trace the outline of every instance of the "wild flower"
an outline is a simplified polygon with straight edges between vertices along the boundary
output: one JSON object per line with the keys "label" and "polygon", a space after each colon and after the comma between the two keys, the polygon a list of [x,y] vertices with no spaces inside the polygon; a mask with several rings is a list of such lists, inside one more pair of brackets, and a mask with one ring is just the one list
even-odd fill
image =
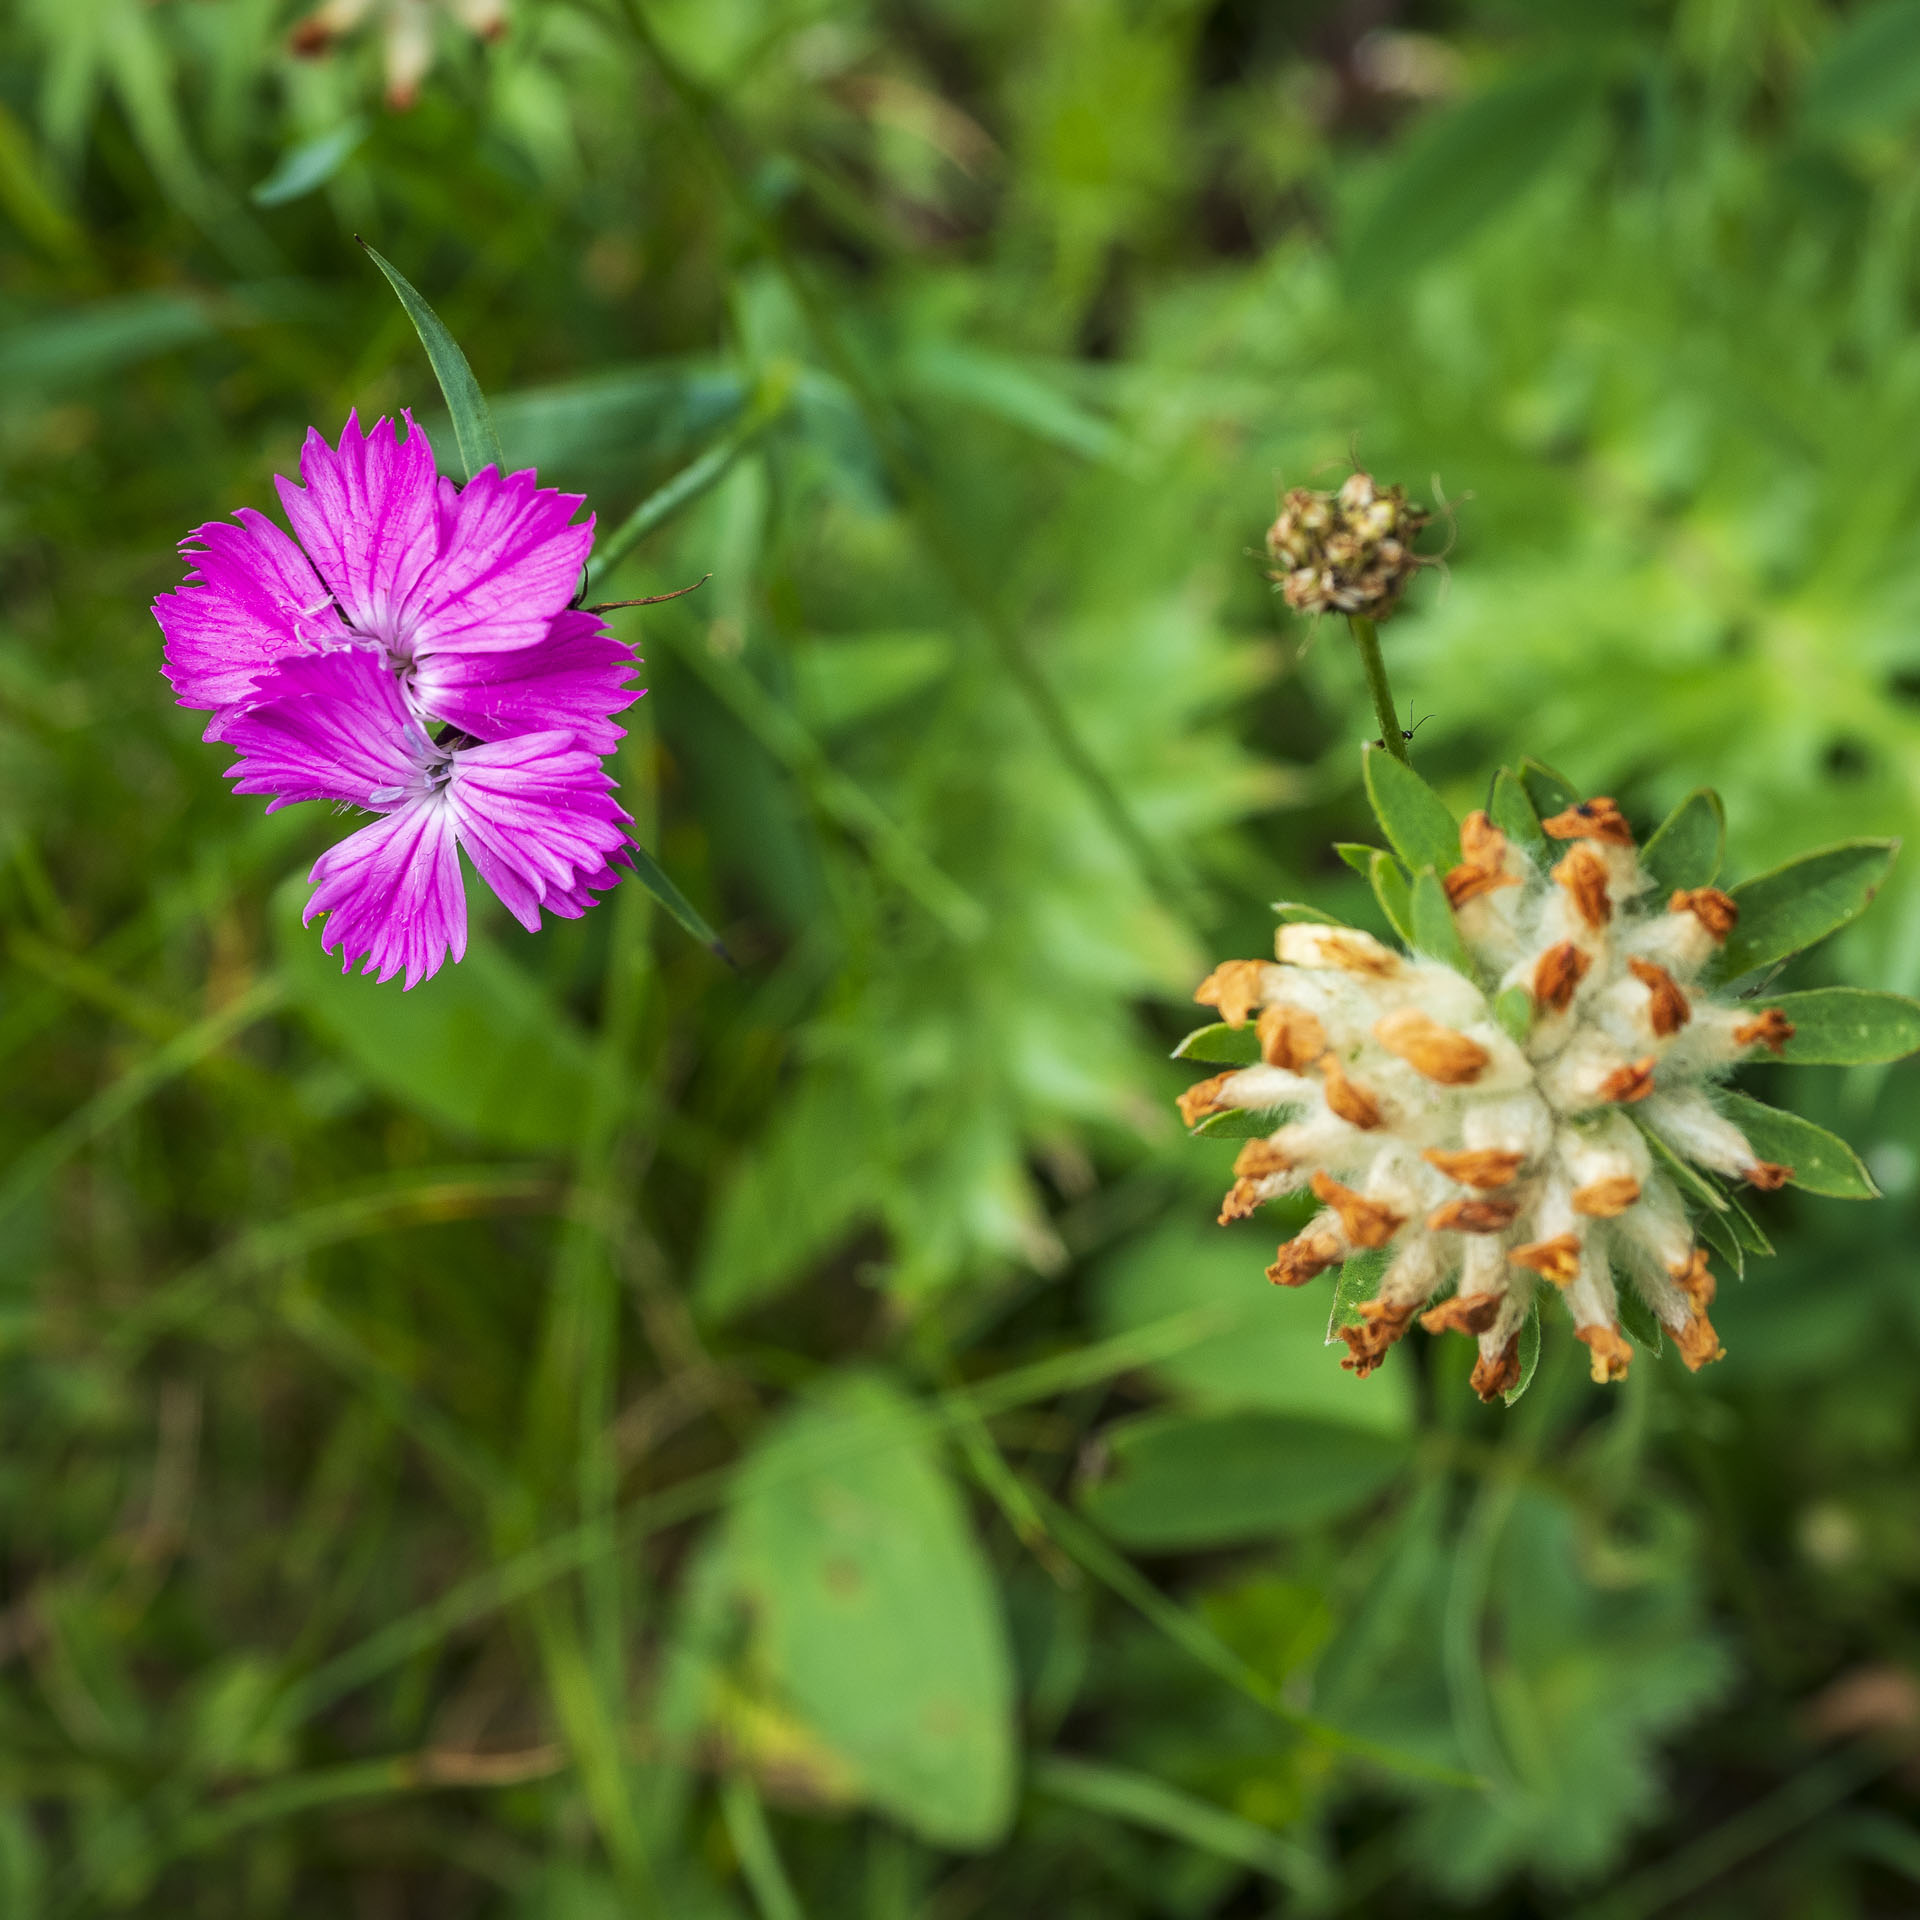
{"label": "wild flower", "polygon": [[323,59],[371,17],[378,19],[381,34],[387,103],[397,110],[407,110],[417,101],[420,85],[434,65],[437,16],[441,16],[482,42],[496,42],[508,31],[505,0],[327,0],[297,21],[289,38],[290,50],[300,58]]}

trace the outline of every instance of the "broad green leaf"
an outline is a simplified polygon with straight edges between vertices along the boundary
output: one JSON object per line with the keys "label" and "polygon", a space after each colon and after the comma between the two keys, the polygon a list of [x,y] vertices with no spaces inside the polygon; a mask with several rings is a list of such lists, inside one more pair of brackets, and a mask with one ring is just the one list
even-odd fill
{"label": "broad green leaf", "polygon": [[1550,842],[1540,827],[1540,816],[1520,776],[1503,766],[1495,775],[1488,802],[1488,818],[1519,846],[1538,856],[1544,856],[1550,849]]}
{"label": "broad green leaf", "polygon": [[1796,1115],[1771,1107],[1742,1093],[1721,1091],[1716,1104],[1740,1128],[1760,1159],[1793,1168],[1792,1183],[1804,1190],[1832,1197],[1862,1199],[1878,1198],[1879,1190],[1862,1162],[1847,1141]]}
{"label": "broad green leaf", "polygon": [[991,1845],[1003,1834],[1013,1811],[1015,1736],[1012,1670],[991,1572],[971,1533],[967,1516],[903,1394],[880,1377],[843,1373],[776,1425],[741,1467],[728,1528],[732,1566],[753,1620],[756,1659],[778,1695],[856,1774],[864,1798],[938,1846],[969,1848]]}
{"label": "broad green leaf", "polygon": [[1660,1323],[1636,1288],[1629,1283],[1618,1285],[1617,1298],[1621,1326],[1636,1343],[1656,1355],[1662,1351],[1664,1340]]}
{"label": "broad green leaf", "polygon": [[410,991],[357,974],[343,975],[338,958],[321,951],[322,925],[300,926],[308,885],[296,877],[278,889],[273,908],[282,967],[295,1007],[380,1091],[458,1132],[524,1150],[565,1151],[576,1142],[593,1084],[593,1064],[586,1036],[488,937],[471,933],[466,956]]}
{"label": "broad green leaf", "polygon": [[1721,973],[1729,979],[1785,958],[1821,940],[1862,913],[1885,878],[1899,849],[1899,841],[1860,839],[1818,850],[1745,882],[1730,891],[1740,913],[1720,958]]}
{"label": "broad green leaf", "polygon": [[1291,1107],[1273,1109],[1229,1109],[1209,1116],[1193,1129],[1194,1136],[1236,1139],[1264,1138],[1295,1117],[1298,1109]]}
{"label": "broad green leaf", "polygon": [[1343,1370],[1322,1344],[1328,1303],[1320,1287],[1276,1288],[1263,1278],[1277,1239],[1288,1238],[1315,1204],[1308,1195],[1269,1205],[1258,1219],[1221,1228],[1199,1218],[1181,1217],[1125,1246],[1100,1270],[1097,1296],[1103,1333],[1122,1334],[1198,1310],[1219,1309],[1231,1314],[1227,1327],[1152,1365],[1155,1382],[1195,1408],[1263,1408],[1399,1434],[1412,1423],[1411,1371],[1387,1367],[1364,1381]]}
{"label": "broad green leaf", "polygon": [[1392,929],[1405,944],[1413,946],[1413,915],[1411,887],[1405,870],[1391,854],[1378,850],[1371,857],[1369,876],[1377,902]]}
{"label": "broad green leaf", "polygon": [[1494,1000],[1492,1011],[1496,1022],[1517,1045],[1524,1045],[1531,1032],[1535,1015],[1533,996],[1526,987],[1516,984],[1502,990]]}
{"label": "broad green leaf", "polygon": [[469,480],[487,464],[504,471],[504,456],[488,406],[464,354],[442,322],[403,274],[363,239],[359,242],[391,285],[412,322],[426,352],[448,408],[465,477]]}
{"label": "broad green leaf", "polygon": [[1724,854],[1726,833],[1724,808],[1717,792],[1701,787],[1682,800],[1641,850],[1642,863],[1662,887],[1668,890],[1709,886],[1720,871]]}
{"label": "broad green leaf", "polygon": [[1324,1342],[1328,1347],[1337,1344],[1341,1328],[1361,1324],[1359,1305],[1375,1296],[1393,1256],[1391,1248],[1363,1250],[1353,1255],[1336,1270],[1333,1299]]}
{"label": "broad green leaf", "polygon": [[1412,1456],[1409,1440],[1340,1425],[1257,1411],[1213,1414],[1151,1414],[1107,1429],[1102,1436],[1111,1461],[1107,1475],[1082,1495],[1089,1516],[1118,1541],[1137,1550],[1162,1551],[1211,1547],[1308,1527],[1348,1514],[1377,1496],[1405,1472]]}
{"label": "broad green leaf", "polygon": [[1578,796],[1571,784],[1559,772],[1529,755],[1522,760],[1519,771],[1521,782],[1538,818],[1544,820],[1574,804]]}
{"label": "broad green leaf", "polygon": [[1823,134],[1896,131],[1920,112],[1920,0],[1881,0],[1880,4],[1863,6],[1842,21],[1806,77],[1798,104],[1801,121],[1809,130]]}
{"label": "broad green leaf", "polygon": [[1412,945],[1418,952],[1449,965],[1471,980],[1476,968],[1460,934],[1442,882],[1431,867],[1417,873],[1412,886]]}
{"label": "broad green leaf", "polygon": [[1371,878],[1372,863],[1379,850],[1365,844],[1336,842],[1333,849],[1346,865],[1363,878]]}
{"label": "broad green leaf", "polygon": [[269,207],[285,204],[314,191],[330,180],[366,139],[371,124],[365,116],[356,114],[337,126],[287,150],[269,173],[252,188],[249,196],[255,205]]}
{"label": "broad green leaf", "polygon": [[1594,107],[1602,75],[1590,59],[1528,73],[1434,113],[1395,148],[1376,187],[1349,224],[1341,247],[1346,274],[1356,295],[1377,294],[1454,249],[1536,183],[1558,147]]}
{"label": "broad green leaf", "polygon": [[1755,1011],[1776,1007],[1795,1025],[1779,1059],[1789,1064],[1875,1065],[1900,1059],[1920,1050],[1920,1001],[1896,994],[1858,988],[1836,987],[1760,997],[1752,1003]]}
{"label": "broad green leaf", "polygon": [[1363,774],[1369,801],[1393,849],[1411,872],[1430,866],[1444,873],[1460,862],[1459,827],[1445,804],[1418,774],[1387,751],[1370,745],[1363,750]]}
{"label": "broad green leaf", "polygon": [[734,964],[723,942],[649,853],[636,842],[629,841],[617,860],[628,864],[646,891],[665,908],[675,921],[729,965]]}
{"label": "broad green leaf", "polygon": [[1229,1066],[1253,1065],[1260,1057],[1259,1041],[1254,1025],[1250,1021],[1238,1028],[1220,1022],[1190,1032],[1173,1051],[1171,1058]]}
{"label": "broad green leaf", "polygon": [[1537,1300],[1530,1307],[1519,1331],[1518,1340],[1519,1377],[1515,1385],[1503,1395],[1503,1404],[1512,1407],[1531,1385],[1538,1367],[1541,1347],[1541,1316]]}

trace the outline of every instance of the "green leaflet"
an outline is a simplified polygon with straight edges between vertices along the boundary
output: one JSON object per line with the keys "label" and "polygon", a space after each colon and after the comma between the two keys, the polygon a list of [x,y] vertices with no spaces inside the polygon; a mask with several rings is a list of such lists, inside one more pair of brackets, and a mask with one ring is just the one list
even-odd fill
{"label": "green leaflet", "polygon": [[1806,130],[1825,135],[1898,132],[1920,107],[1920,0],[1882,0],[1882,4],[1862,6],[1847,16],[1805,78],[1799,102],[1799,117]]}
{"label": "green leaflet", "polygon": [[1737,1194],[1726,1193],[1727,1219],[1736,1237],[1744,1249],[1762,1257],[1772,1256],[1775,1250],[1770,1240]]}
{"label": "green leaflet", "polygon": [[1405,870],[1389,852],[1377,851],[1372,853],[1368,874],[1377,901],[1390,926],[1402,941],[1410,947],[1414,944],[1411,887]]}
{"label": "green leaflet", "polygon": [[1661,1352],[1664,1342],[1662,1329],[1658,1320],[1637,1290],[1629,1283],[1617,1288],[1620,1324],[1634,1342],[1656,1355]]}
{"label": "green leaflet", "polygon": [[1222,1022],[1202,1027],[1186,1035],[1173,1051],[1171,1058],[1228,1066],[1244,1066],[1253,1064],[1260,1059],[1259,1041],[1254,1025],[1250,1022],[1236,1028]]}
{"label": "green leaflet", "polygon": [[1879,1197],[1879,1189],[1849,1143],[1797,1115],[1773,1108],[1744,1094],[1724,1090],[1717,1097],[1718,1106],[1742,1131],[1760,1159],[1793,1168],[1792,1183],[1806,1191],[1837,1198],[1866,1199]]}
{"label": "green leaflet", "polygon": [[494,942],[475,932],[465,958],[408,992],[361,975],[342,975],[339,960],[321,951],[321,929],[299,924],[309,888],[296,876],[277,890],[272,913],[283,974],[298,1010],[380,1091],[454,1131],[523,1150],[560,1151],[573,1147],[590,1100],[594,1068],[588,1038]]}
{"label": "green leaflet", "polygon": [[1412,1451],[1409,1439],[1349,1425],[1256,1411],[1209,1414],[1151,1414],[1110,1427],[1101,1435],[1110,1453],[1111,1474],[1086,1490],[1081,1500],[1086,1511],[1111,1537],[1136,1550],[1161,1551],[1207,1548],[1313,1526],[1345,1515],[1379,1495],[1406,1471]]}
{"label": "green leaflet", "polygon": [[391,285],[416,328],[448,407],[464,472],[468,481],[487,464],[506,470],[500,441],[485,399],[462,351],[442,322],[409,281],[379,251],[362,239],[359,243]]}
{"label": "green leaflet", "polygon": [[1363,750],[1363,774],[1369,801],[1390,843],[1409,871],[1431,866],[1444,873],[1460,862],[1459,827],[1445,804],[1419,775],[1389,752],[1370,745]]}
{"label": "green leaflet", "polygon": [[1412,944],[1416,950],[1455,969],[1470,980],[1475,976],[1474,964],[1459,931],[1440,877],[1430,867],[1416,874],[1412,890]]}
{"label": "green leaflet", "polygon": [[1378,850],[1366,844],[1337,842],[1332,849],[1346,865],[1363,878],[1371,878],[1371,864]]}
{"label": "green leaflet", "polygon": [[871,1374],[843,1373],[775,1425],[743,1464],[727,1528],[731,1563],[754,1623],[756,1655],[783,1702],[855,1771],[863,1796],[938,1846],[979,1847],[997,1840],[1012,1815],[1015,1759],[1013,1677],[991,1571],[910,1402],[890,1382]]}
{"label": "green leaflet", "polygon": [[1518,1357],[1520,1372],[1517,1384],[1503,1395],[1503,1403],[1510,1408],[1530,1388],[1538,1366],[1541,1347],[1540,1309],[1537,1300],[1530,1307],[1519,1331]]}
{"label": "green leaflet", "polygon": [[1642,848],[1641,862],[1665,890],[1709,886],[1720,871],[1724,855],[1726,832],[1724,807],[1717,792],[1701,787],[1683,799]]}
{"label": "green leaflet", "polygon": [[288,203],[316,190],[330,180],[366,139],[372,125],[364,115],[354,114],[338,125],[287,150],[269,173],[252,188],[249,197],[256,206],[271,207]]}
{"label": "green leaflet", "polygon": [[1194,1137],[1241,1139],[1264,1138],[1294,1118],[1297,1110],[1292,1107],[1261,1110],[1231,1109],[1209,1116],[1192,1130]]}
{"label": "green leaflet", "polygon": [[1740,916],[1721,955],[1721,973],[1730,979],[1803,950],[1857,917],[1871,901],[1890,868],[1900,843],[1890,840],[1860,839],[1817,850],[1731,889]]}
{"label": "green leaflet", "polygon": [[1725,1214],[1705,1210],[1693,1212],[1691,1216],[1696,1235],[1731,1268],[1737,1278],[1744,1279],[1745,1265],[1745,1245],[1732,1223],[1730,1204]]}
{"label": "green leaflet", "polygon": [[1524,986],[1516,984],[1503,989],[1495,999],[1492,1010],[1497,1023],[1517,1045],[1524,1045],[1531,1031],[1535,1012],[1533,996]]}
{"label": "green leaflet", "polygon": [[1326,1345],[1336,1345],[1340,1328],[1360,1324],[1359,1304],[1374,1297],[1393,1255],[1391,1249],[1383,1248],[1356,1253],[1337,1270],[1331,1313],[1326,1336]]}
{"label": "green leaflet", "polygon": [[1753,1009],[1778,1008],[1796,1028],[1779,1057],[1783,1062],[1800,1064],[1867,1065],[1899,1060],[1920,1049],[1920,1001],[1896,994],[1859,988],[1837,987],[1759,997]]}
{"label": "green leaflet", "polygon": [[1544,856],[1552,846],[1540,825],[1540,816],[1520,776],[1508,768],[1503,767],[1495,774],[1487,809],[1490,820],[1516,843],[1537,856]]}
{"label": "green leaflet", "polygon": [[1521,760],[1519,774],[1526,794],[1540,819],[1551,817],[1574,803],[1578,797],[1572,785],[1559,772],[1529,755]]}
{"label": "green leaflet", "polygon": [[1352,924],[1312,903],[1293,901],[1276,901],[1269,904],[1279,922],[1290,924],[1348,926]]}

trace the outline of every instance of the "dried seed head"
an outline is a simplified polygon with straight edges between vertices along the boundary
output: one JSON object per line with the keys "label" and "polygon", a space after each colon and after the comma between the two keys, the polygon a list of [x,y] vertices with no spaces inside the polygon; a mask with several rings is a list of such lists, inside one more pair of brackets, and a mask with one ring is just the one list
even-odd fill
{"label": "dried seed head", "polygon": [[1408,581],[1429,560],[1413,552],[1411,544],[1432,516],[1408,502],[1401,487],[1378,488],[1370,475],[1357,471],[1333,494],[1295,487],[1286,493],[1264,542],[1271,565],[1268,577],[1280,585],[1286,602],[1298,612],[1335,611],[1383,619],[1393,611]]}

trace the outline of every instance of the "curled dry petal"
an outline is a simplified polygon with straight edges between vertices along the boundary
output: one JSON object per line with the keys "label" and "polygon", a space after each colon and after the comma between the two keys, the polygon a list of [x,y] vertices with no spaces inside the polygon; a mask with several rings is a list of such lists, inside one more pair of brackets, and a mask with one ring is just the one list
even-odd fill
{"label": "curled dry petal", "polygon": [[1247,1178],[1261,1178],[1288,1170],[1294,1164],[1289,1156],[1269,1140],[1249,1140],[1240,1148],[1232,1168],[1236,1176]]}
{"label": "curled dry petal", "polygon": [[1404,1222],[1406,1216],[1365,1197],[1321,1171],[1315,1171],[1310,1184],[1316,1197],[1338,1214],[1348,1238],[1355,1247],[1373,1249],[1384,1245]]}
{"label": "curled dry petal", "polygon": [[1395,979],[1404,969],[1402,958],[1373,937],[1360,930],[1328,925],[1285,923],[1277,930],[1276,955],[1281,962],[1310,969],[1332,969],[1377,979]]}
{"label": "curled dry petal", "polygon": [[1778,1057],[1782,1052],[1797,1029],[1778,1008],[1768,1008],[1756,1017],[1735,1027],[1733,1033],[1734,1041],[1743,1048],[1761,1044]]}
{"label": "curled dry petal", "polygon": [[1426,1161],[1449,1178],[1475,1189],[1495,1189],[1510,1183],[1519,1170],[1526,1156],[1518,1151],[1491,1148],[1455,1150],[1428,1148],[1421,1155]]}
{"label": "curled dry petal", "polygon": [[1597,1098],[1601,1103],[1630,1104],[1645,1098],[1653,1090],[1656,1061],[1652,1055],[1639,1061],[1626,1064],[1607,1074],[1597,1089]]}
{"label": "curled dry petal", "polygon": [[1418,1309],[1416,1303],[1401,1305],[1379,1300],[1361,1302],[1357,1310],[1362,1317],[1362,1325],[1337,1328],[1338,1335],[1349,1347],[1348,1357],[1341,1362],[1342,1368],[1363,1378],[1378,1367],[1391,1347],[1406,1333]]}
{"label": "curled dry petal", "polygon": [[1691,1018],[1691,1004],[1686,993],[1664,968],[1639,958],[1629,958],[1628,965],[1632,975],[1648,989],[1648,1015],[1652,1030],[1658,1037],[1667,1037],[1680,1030]]}
{"label": "curled dry petal", "polygon": [[1256,1024],[1263,1059],[1267,1064],[1303,1073],[1327,1050],[1327,1036],[1321,1021],[1308,1010],[1282,1003],[1264,1008]]}
{"label": "curled dry petal", "polygon": [[1475,1364],[1470,1379],[1471,1388],[1483,1402],[1490,1404],[1518,1386],[1520,1381],[1519,1337],[1517,1333],[1509,1339],[1496,1357],[1490,1360],[1483,1355]]}
{"label": "curled dry petal", "polygon": [[1576,1328],[1575,1337],[1590,1348],[1590,1374],[1594,1383],[1603,1384],[1626,1378],[1632,1357],[1632,1348],[1617,1326],[1597,1324]]}
{"label": "curled dry petal", "polygon": [[1439,1023],[1417,1008],[1405,1007],[1383,1017],[1373,1025],[1373,1036],[1390,1052],[1404,1060],[1423,1076],[1442,1085],[1462,1085],[1477,1082],[1492,1059],[1489,1051],[1471,1038]]}
{"label": "curled dry petal", "polygon": [[1610,845],[1626,848],[1634,847],[1634,838],[1629,824],[1613,799],[1608,796],[1598,796],[1572,806],[1542,822],[1542,829],[1551,837],[1562,840],[1592,839]]}
{"label": "curled dry petal", "polygon": [[1379,1101],[1367,1090],[1349,1077],[1337,1055],[1329,1050],[1317,1063],[1323,1079],[1327,1105],[1336,1116],[1362,1132],[1381,1128],[1384,1117]]}
{"label": "curled dry petal", "polygon": [[1427,1225],[1432,1230],[1484,1234],[1500,1232],[1512,1224],[1519,1211],[1519,1202],[1510,1200],[1475,1199],[1456,1200],[1445,1203],[1429,1215]]}
{"label": "curled dry petal", "polygon": [[1571,1197],[1571,1203],[1576,1213],[1595,1218],[1616,1218],[1638,1201],[1641,1191],[1640,1181],[1630,1175],[1617,1175],[1598,1179],[1576,1190]]}
{"label": "curled dry petal", "polygon": [[1571,1003],[1578,986],[1592,965],[1589,955],[1572,941],[1562,941],[1548,948],[1537,961],[1533,971],[1532,992],[1538,1011],[1563,1013]]}
{"label": "curled dry petal", "polygon": [[1330,1227],[1315,1224],[1279,1248],[1275,1262],[1266,1269],[1267,1277],[1276,1285],[1295,1287],[1305,1284],[1344,1258],[1345,1248],[1340,1235]]}
{"label": "curled dry petal", "polygon": [[1605,863],[1589,846],[1578,845],[1551,872],[1551,876],[1566,892],[1584,924],[1592,931],[1598,931],[1606,926],[1613,914]]}
{"label": "curled dry petal", "polygon": [[1716,1284],[1703,1251],[1696,1247],[1685,1264],[1672,1270],[1675,1284],[1686,1297],[1692,1310],[1689,1319],[1674,1335],[1683,1360],[1691,1372],[1724,1357],[1724,1351],[1707,1315],[1716,1295]]}
{"label": "curled dry petal", "polygon": [[1501,888],[1521,884],[1521,874],[1506,871],[1507,836],[1491,823],[1483,810],[1470,813],[1461,826],[1462,861],[1446,873],[1442,882],[1450,905],[1456,908],[1472,899]]}
{"label": "curled dry petal", "polygon": [[1420,1316],[1420,1325],[1430,1334],[1454,1331],[1477,1337],[1491,1328],[1498,1316],[1504,1297],[1498,1294],[1463,1296],[1456,1294]]}
{"label": "curled dry petal", "polygon": [[1557,1286],[1568,1286],[1580,1275],[1581,1243],[1574,1233],[1564,1233],[1548,1239],[1512,1248],[1507,1257],[1512,1263],[1531,1269]]}
{"label": "curled dry petal", "polygon": [[1227,1110],[1231,1103],[1221,1097],[1225,1085],[1234,1075],[1234,1070],[1228,1070],[1210,1077],[1188,1088],[1177,1097],[1177,1105],[1185,1123],[1190,1129],[1214,1113]]}
{"label": "curled dry petal", "polygon": [[1724,942],[1738,920],[1739,906],[1728,894],[1711,887],[1675,890],[1669,901],[1669,911],[1675,914],[1690,913],[1716,942]]}
{"label": "curled dry petal", "polygon": [[1742,1178],[1749,1184],[1763,1191],[1776,1190],[1788,1183],[1793,1177],[1794,1171],[1792,1167],[1761,1161],[1757,1161],[1742,1171]]}
{"label": "curled dry petal", "polygon": [[1264,978],[1271,963],[1253,960],[1231,960],[1218,965],[1192,996],[1197,1004],[1216,1007],[1225,1023],[1235,1028],[1243,1026],[1254,1008],[1260,1004]]}

